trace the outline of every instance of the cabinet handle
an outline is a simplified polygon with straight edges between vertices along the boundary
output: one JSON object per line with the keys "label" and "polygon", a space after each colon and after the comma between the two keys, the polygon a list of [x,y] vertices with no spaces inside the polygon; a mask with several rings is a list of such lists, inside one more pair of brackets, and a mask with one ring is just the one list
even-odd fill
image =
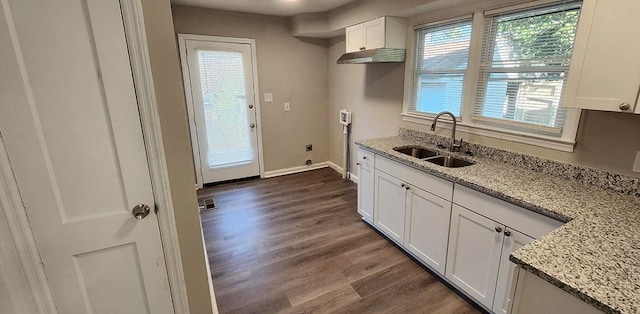
{"label": "cabinet handle", "polygon": [[362,157],[363,160],[367,160],[367,157],[365,156]]}
{"label": "cabinet handle", "polygon": [[619,109],[623,111],[626,111],[630,109],[631,107],[632,106],[628,103],[623,103],[619,105]]}
{"label": "cabinet handle", "polygon": [[504,234],[506,237],[510,237],[511,235],[511,231],[507,230],[506,231],[505,229]]}
{"label": "cabinet handle", "polygon": [[358,166],[362,165],[358,162],[358,163],[355,164]]}
{"label": "cabinet handle", "polygon": [[406,184],[405,183],[401,183],[400,187],[401,186],[403,188],[407,187],[406,186]]}
{"label": "cabinet handle", "polygon": [[361,52],[362,51],[366,50],[366,47],[360,47]]}
{"label": "cabinet handle", "polygon": [[498,226],[497,227],[496,225],[495,230],[497,233],[501,233],[503,231],[502,227]]}

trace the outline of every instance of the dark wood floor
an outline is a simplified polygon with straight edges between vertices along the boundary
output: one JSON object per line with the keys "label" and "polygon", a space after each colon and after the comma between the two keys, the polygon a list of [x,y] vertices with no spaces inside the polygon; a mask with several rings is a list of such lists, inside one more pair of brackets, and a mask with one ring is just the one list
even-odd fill
{"label": "dark wood floor", "polygon": [[200,199],[214,197],[218,208],[201,213],[206,244],[218,306],[221,313],[478,313],[476,309],[448,288],[364,223],[356,212],[356,185],[341,179],[337,173],[328,168],[304,173],[269,179],[260,179],[206,188],[199,193]]}

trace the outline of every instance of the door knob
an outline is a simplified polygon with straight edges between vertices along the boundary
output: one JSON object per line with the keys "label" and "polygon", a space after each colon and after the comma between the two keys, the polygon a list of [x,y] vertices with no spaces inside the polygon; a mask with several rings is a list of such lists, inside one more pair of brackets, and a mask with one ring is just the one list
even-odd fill
{"label": "door knob", "polygon": [[631,107],[632,106],[628,103],[623,103],[619,105],[619,109],[623,111],[626,111],[630,109]]}
{"label": "door knob", "polygon": [[249,109],[253,109],[254,105],[253,107],[253,104],[249,104],[249,107],[248,105]]}
{"label": "door knob", "polygon": [[251,123],[250,126],[250,128],[253,128],[251,129],[255,128],[256,125],[253,123]]}
{"label": "door knob", "polygon": [[141,220],[145,218],[150,212],[150,208],[148,205],[144,204],[139,204],[134,206],[132,210],[132,214],[137,220]]}

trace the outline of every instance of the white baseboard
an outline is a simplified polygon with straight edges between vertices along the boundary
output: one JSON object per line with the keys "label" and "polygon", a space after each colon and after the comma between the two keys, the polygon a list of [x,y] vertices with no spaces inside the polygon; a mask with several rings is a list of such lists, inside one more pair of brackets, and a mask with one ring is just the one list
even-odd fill
{"label": "white baseboard", "polygon": [[343,169],[342,167],[331,161],[327,161],[327,166],[334,170],[340,174],[342,174],[344,170]]}
{"label": "white baseboard", "polygon": [[299,173],[329,167],[328,162],[322,162],[307,166],[302,166],[284,169],[275,170],[271,171],[266,171],[264,174],[264,178],[269,178],[286,175],[291,174]]}
{"label": "white baseboard", "polygon": [[[264,178],[269,178],[298,173],[329,167],[330,168],[341,174],[344,172],[343,168],[334,163],[330,161],[322,162],[314,164],[310,166],[302,166],[284,169],[275,170],[271,171],[266,171],[264,174]],[[350,178],[351,181],[357,184],[358,182],[358,178],[355,174],[351,173]]]}

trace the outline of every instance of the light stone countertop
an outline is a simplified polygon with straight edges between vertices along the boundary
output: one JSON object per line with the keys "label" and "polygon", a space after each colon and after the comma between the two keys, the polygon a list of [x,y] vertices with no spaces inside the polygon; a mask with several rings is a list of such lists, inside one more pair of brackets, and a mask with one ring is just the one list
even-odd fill
{"label": "light stone countertop", "polygon": [[560,221],[569,223],[516,251],[510,257],[511,261],[586,302],[607,313],[640,313],[640,197],[617,192],[598,186],[568,179],[487,158],[457,155],[462,158],[474,161],[475,165],[459,168],[446,168],[394,151],[394,147],[411,146],[423,146],[449,154],[443,150],[408,137],[394,137],[357,141],[360,147],[417,169],[471,188]]}

